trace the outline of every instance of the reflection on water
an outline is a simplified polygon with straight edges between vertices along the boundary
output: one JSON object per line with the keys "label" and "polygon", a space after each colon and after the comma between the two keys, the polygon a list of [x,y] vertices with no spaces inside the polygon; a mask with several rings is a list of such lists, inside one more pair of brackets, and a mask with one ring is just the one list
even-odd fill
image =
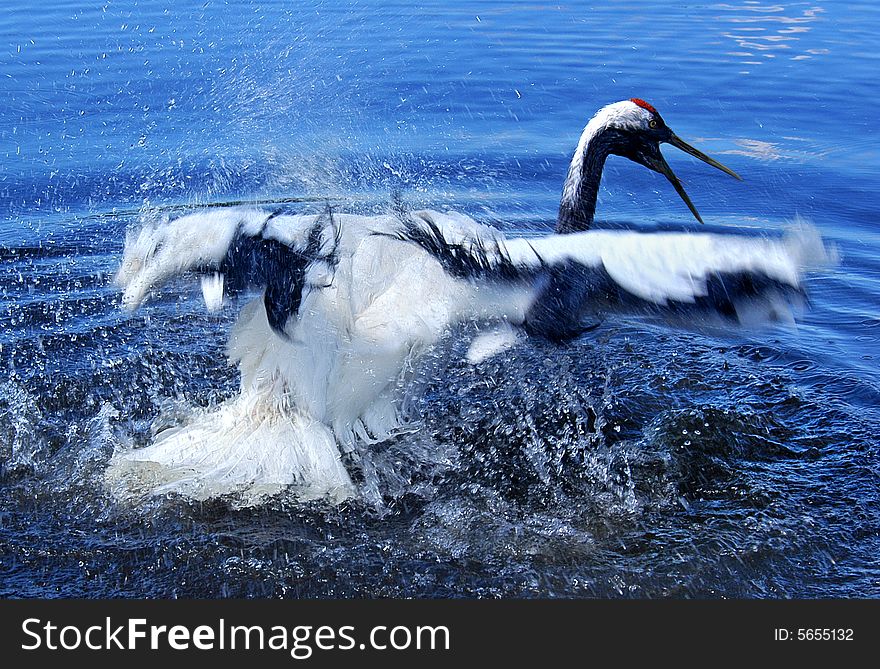
{"label": "reflection on water", "polygon": [[772,59],[778,55],[787,55],[793,60],[801,60],[831,52],[826,48],[820,48],[803,37],[812,30],[810,24],[822,18],[825,10],[814,6],[802,8],[802,2],[793,7],[778,3],[766,5],[754,0],[750,0],[740,5],[722,4],[712,7],[723,12],[715,17],[720,24],[735,24],[732,28],[720,34],[735,42],[739,50],[727,52],[732,56],[743,58],[742,63],[749,65],[760,65],[763,61],[757,58]]}

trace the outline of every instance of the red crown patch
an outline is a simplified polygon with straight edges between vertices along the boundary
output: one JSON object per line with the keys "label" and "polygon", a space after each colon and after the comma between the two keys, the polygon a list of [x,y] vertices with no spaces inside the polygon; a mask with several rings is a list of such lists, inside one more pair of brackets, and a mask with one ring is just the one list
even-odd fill
{"label": "red crown patch", "polygon": [[656,114],[657,112],[655,108],[650,104],[643,100],[638,98],[631,98],[631,101],[640,107],[652,113]]}

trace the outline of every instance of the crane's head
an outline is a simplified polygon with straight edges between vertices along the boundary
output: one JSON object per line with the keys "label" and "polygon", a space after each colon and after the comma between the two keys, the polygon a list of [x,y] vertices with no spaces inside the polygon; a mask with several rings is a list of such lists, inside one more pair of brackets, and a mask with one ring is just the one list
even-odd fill
{"label": "crane's head", "polygon": [[703,222],[698,212],[685,191],[681,183],[668,164],[660,151],[660,143],[667,143],[740,180],[740,176],[733,171],[682,140],[669,128],[655,108],[643,100],[634,98],[607,106],[599,113],[604,115],[605,129],[613,131],[614,138],[609,147],[609,153],[623,156],[665,176],[671,183],[699,222]]}

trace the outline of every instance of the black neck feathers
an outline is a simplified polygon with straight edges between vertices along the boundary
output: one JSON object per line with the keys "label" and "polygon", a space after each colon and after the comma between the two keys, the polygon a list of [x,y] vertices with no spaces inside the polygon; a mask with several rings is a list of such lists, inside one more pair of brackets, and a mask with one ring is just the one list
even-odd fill
{"label": "black neck feathers", "polygon": [[560,203],[555,233],[563,234],[588,230],[593,222],[602,173],[606,159],[612,151],[624,138],[619,130],[612,128],[601,128],[589,136],[590,126],[585,130],[569,168]]}

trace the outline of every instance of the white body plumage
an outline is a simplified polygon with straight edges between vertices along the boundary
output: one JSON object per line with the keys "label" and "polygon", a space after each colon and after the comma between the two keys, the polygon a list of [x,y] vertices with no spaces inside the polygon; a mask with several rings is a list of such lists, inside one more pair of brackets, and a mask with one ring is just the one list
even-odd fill
{"label": "white body plumage", "polygon": [[[458,213],[417,212],[404,218],[393,215],[370,217],[349,215],[289,216],[256,209],[224,209],[196,213],[143,230],[129,238],[117,277],[127,309],[137,308],[148,292],[178,274],[193,271],[207,277],[206,304],[217,307],[226,280],[221,270],[243,240],[284,245],[302,258],[301,297],[280,330],[270,322],[269,288],[243,308],[229,339],[229,357],[241,370],[241,394],[225,404],[195,416],[188,424],[161,433],[150,447],[117,452],[109,476],[126,490],[177,491],[200,498],[236,492],[245,504],[287,485],[298,486],[299,496],[343,499],[357,493],[340,456],[388,437],[406,426],[396,394],[412,359],[460,321],[479,321],[483,329],[471,344],[469,358],[476,363],[526,337],[528,317],[552,268],[571,267],[590,279],[588,290],[580,292],[578,309],[592,317],[616,311],[673,314],[688,306],[728,322],[791,319],[788,298],[799,295],[804,271],[827,262],[829,256],[814,230],[804,228],[781,240],[727,235],[593,231],[531,239],[509,238]],[[731,296],[719,315],[710,296],[713,280],[740,276],[760,277],[762,289]],[[249,247],[248,262],[258,262],[264,246]],[[245,272],[249,264],[241,260],[226,268]]]}

